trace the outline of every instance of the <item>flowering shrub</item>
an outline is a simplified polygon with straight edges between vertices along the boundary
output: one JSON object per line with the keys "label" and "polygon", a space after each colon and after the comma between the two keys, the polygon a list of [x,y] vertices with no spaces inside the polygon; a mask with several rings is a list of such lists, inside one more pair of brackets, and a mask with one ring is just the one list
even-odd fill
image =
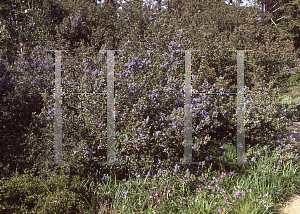
{"label": "flowering shrub", "polygon": [[[200,52],[192,52],[192,69],[193,93],[213,92],[234,93],[236,86],[236,54],[227,50],[253,50],[253,53],[245,53],[245,107],[246,145],[268,144],[272,140],[277,140],[273,146],[291,140],[286,135],[286,127],[292,124],[286,117],[290,108],[283,113],[271,99],[278,94],[279,81],[287,80],[292,74],[299,73],[298,62],[292,52],[292,44],[283,37],[276,36],[276,31],[265,26],[261,28],[253,28],[255,14],[249,13],[250,20],[245,21],[246,17],[242,15],[238,18],[244,19],[244,25],[235,26],[234,32],[227,31],[219,32],[213,25],[212,19],[201,14],[194,14],[194,25],[188,27],[167,13],[163,19],[152,20],[148,26],[150,30],[145,41],[141,41],[134,33],[128,33],[122,40],[118,50],[125,50],[115,55],[115,125],[116,137],[115,145],[116,159],[127,164],[136,165],[138,161],[152,159],[156,172],[163,164],[174,165],[184,155],[184,80],[185,66],[184,53],[174,52],[178,50],[196,49]],[[63,121],[63,159],[71,163],[76,172],[86,177],[105,172],[109,169],[127,170],[126,166],[105,166],[97,164],[98,161],[106,161],[106,149],[105,96],[97,95],[70,95],[65,94],[62,99]],[[40,48],[32,51],[28,59],[20,55],[14,68],[25,74],[18,81],[25,81],[28,92],[35,93],[44,92],[42,96],[44,107],[41,112],[33,115],[34,120],[30,125],[25,141],[27,158],[24,162],[35,166],[41,174],[45,171],[45,161],[53,161],[54,101],[53,92],[54,68],[50,53]],[[193,133],[193,162],[214,163],[212,157],[221,155],[220,141],[225,140],[231,145],[236,139],[236,99],[233,95],[212,96],[199,94],[192,97]],[[75,51],[75,59],[64,60],[64,52],[62,56],[62,78],[63,92],[101,92],[105,91],[106,65],[106,56],[97,53],[95,46],[88,47],[82,43]],[[58,49],[68,50],[69,44],[62,36],[62,29],[58,29],[57,44],[50,44]],[[135,167],[131,174],[143,174],[143,168]],[[252,92],[258,93],[253,99],[247,93]],[[270,94],[269,99],[264,96],[266,92]],[[216,154],[210,154],[214,149]],[[140,47],[135,46],[139,41]],[[108,44],[104,49],[109,50]],[[94,87],[92,91],[91,82]]]}

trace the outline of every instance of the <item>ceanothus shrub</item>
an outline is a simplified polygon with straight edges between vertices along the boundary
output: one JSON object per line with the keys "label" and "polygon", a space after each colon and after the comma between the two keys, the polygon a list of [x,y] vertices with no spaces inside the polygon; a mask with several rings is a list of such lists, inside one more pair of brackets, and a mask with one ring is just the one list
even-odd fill
{"label": "ceanothus shrub", "polygon": [[[115,54],[115,122],[116,139],[115,144],[116,158],[124,163],[134,165],[150,156],[153,161],[154,170],[158,170],[164,163],[172,166],[183,157],[184,121],[184,53],[171,52],[175,50],[200,49],[201,53],[192,52],[193,59],[192,70],[193,92],[233,92],[236,87],[236,54],[228,54],[228,50],[234,50],[252,49],[256,55],[245,54],[245,78],[246,90],[246,113],[245,117],[246,135],[246,145],[263,145],[268,144],[272,141],[276,144],[287,143],[290,139],[286,136],[287,128],[292,122],[285,117],[290,108],[283,112],[279,110],[277,103],[270,104],[271,97],[263,98],[265,91],[275,96],[277,92],[278,81],[288,78],[293,72],[298,74],[297,61],[291,52],[291,44],[282,37],[268,41],[274,50],[275,55],[265,56],[268,48],[264,44],[270,34],[265,28],[255,29],[254,37],[258,33],[261,39],[249,48],[247,41],[252,38],[253,34],[246,26],[239,26],[240,31],[233,37],[228,36],[226,31],[218,37],[214,36],[217,32],[202,23],[197,23],[197,29],[178,27],[172,24],[173,19],[165,19],[172,21],[162,23],[152,20],[153,35],[148,35],[147,40],[138,47],[132,45],[142,41],[133,34],[123,38],[123,44],[119,49],[125,51]],[[105,111],[105,101],[94,98],[88,98],[83,95],[79,98],[74,95],[64,95],[63,107],[65,111],[64,120],[68,119],[67,115],[72,113],[73,118],[69,118],[70,123],[65,123],[63,129],[63,147],[64,159],[71,162],[76,168],[77,172],[86,176],[95,174],[99,171],[103,174],[109,169],[115,169],[119,166],[110,167],[97,165],[97,161],[106,161],[106,141],[105,137],[106,125],[105,120],[97,121],[98,116]],[[206,165],[214,160],[220,153],[209,154],[204,152],[208,147],[222,150],[219,145],[221,140],[233,144],[236,139],[236,96],[208,96],[194,95],[192,100],[193,128],[193,161],[202,161]],[[75,51],[73,63],[63,63],[63,90],[69,89],[76,80],[78,84],[72,89],[80,91],[89,89],[94,80],[100,85],[93,91],[101,92],[105,90],[106,66],[106,56],[102,56],[83,45]],[[43,98],[48,106],[36,117],[37,122],[31,126],[44,133],[42,137],[31,135],[27,140],[33,145],[44,145],[34,152],[39,152],[40,159],[34,163],[41,172],[45,167],[42,161],[46,161],[41,154],[47,153],[48,161],[53,159],[53,147],[49,142],[53,141],[54,98],[51,93],[44,93]],[[53,86],[54,75],[51,75],[49,61],[39,64],[42,59],[46,59],[48,55],[36,50],[30,57],[37,64],[25,69],[27,59],[23,59],[18,68],[26,73],[26,77],[29,84],[44,74],[50,73],[44,77],[43,86],[38,80],[34,86],[39,91]],[[273,69],[268,69],[265,76],[261,59],[269,59],[274,64]],[[198,40],[204,31],[207,36],[206,40]],[[247,96],[249,92],[254,92],[258,95],[251,98]],[[144,173],[143,169],[136,169],[135,173],[140,174]],[[47,123],[46,127],[38,128],[41,123]],[[67,45],[61,45],[62,50],[68,49]],[[247,62],[247,57],[251,58],[251,63]],[[120,167],[125,170],[127,165]],[[96,111],[90,113],[91,108]],[[43,71],[38,75],[39,70]],[[196,22],[200,22],[200,17]]]}
{"label": "ceanothus shrub", "polygon": [[[274,31],[256,32],[252,33],[253,29],[246,26],[239,26],[239,32],[233,38],[225,35],[219,39],[215,37],[207,38],[206,46],[196,40],[201,37],[195,33],[201,31],[202,27],[198,31],[187,29],[180,31],[174,39],[169,32],[175,26],[164,23],[160,25],[154,21],[154,26],[165,31],[160,33],[157,37],[153,36],[144,46],[151,50],[155,49],[153,56],[150,60],[145,53],[145,49],[132,47],[130,43],[134,44],[140,42],[133,34],[124,39],[124,44],[120,49],[125,50],[131,57],[127,61],[123,59],[126,69],[123,75],[118,75],[119,79],[123,83],[130,80],[126,87],[118,87],[123,94],[127,99],[123,102],[130,102],[135,109],[126,107],[128,117],[125,121],[129,125],[131,120],[139,119],[136,126],[128,125],[128,131],[122,129],[122,133],[128,133],[120,142],[127,142],[126,147],[132,148],[124,154],[130,155],[134,158],[142,159],[141,150],[144,154],[148,154],[148,148],[152,149],[152,156],[158,157],[155,163],[159,163],[158,156],[163,157],[162,150],[167,149],[167,142],[183,142],[183,123],[177,120],[184,117],[183,110],[184,101],[183,92],[184,85],[183,80],[184,67],[175,71],[172,67],[174,62],[171,50],[174,45],[177,50],[182,46],[175,41],[183,37],[183,32],[193,32],[194,38],[186,39],[192,44],[199,44],[196,49],[202,49],[201,53],[208,58],[203,64],[203,75],[194,75],[198,80],[202,76],[211,76],[210,82],[215,81],[218,76],[228,77],[223,83],[225,89],[225,82],[230,82],[230,93],[236,88],[236,55],[228,54],[228,50],[239,49],[237,50],[250,49],[254,50],[255,56],[250,57],[251,63],[245,56],[245,83],[250,86],[251,91],[258,95],[251,98],[256,101],[248,101],[246,107],[248,114],[252,117],[246,119],[245,125],[255,124],[251,131],[246,132],[248,146],[256,144],[265,145],[272,139],[282,137],[287,130],[274,131],[278,124],[275,118],[285,118],[291,124],[285,117],[285,113],[281,112],[275,104],[268,103],[263,93],[269,88],[269,103],[272,95],[276,96],[277,91],[274,91],[280,82],[292,75],[299,73],[298,63],[292,50],[292,46],[289,41],[285,41],[283,36],[275,38]],[[236,104],[232,100],[228,101],[231,107],[227,114],[221,111],[215,111],[216,103],[212,103],[211,112],[204,111],[200,108],[201,112],[206,112],[200,118],[207,118],[207,115],[214,115],[218,112],[223,115],[232,127],[236,124]],[[172,123],[180,134],[165,134],[158,126],[171,128],[169,123],[163,119],[164,114],[170,114],[172,103],[175,109],[182,108],[180,116],[175,117]],[[252,38],[250,34],[260,36],[260,41],[249,47],[246,42]],[[195,65],[192,69],[195,74],[201,61],[195,53]],[[264,40],[272,46],[274,54],[266,54],[268,47],[264,45]],[[167,156],[170,158],[175,157],[182,157],[182,153],[175,153]],[[176,103],[169,102],[163,103],[170,97],[174,98]],[[195,88],[200,87],[201,80],[195,82]],[[216,130],[216,126],[209,123],[210,130]],[[263,64],[273,64],[263,74],[264,68],[269,67]],[[145,139],[147,135],[153,138],[148,143]],[[146,84],[150,77],[154,77],[150,85]],[[231,142],[236,139],[235,134],[231,134]],[[213,34],[210,30],[206,30],[206,36]],[[181,94],[172,94],[174,89]],[[151,130],[142,131],[145,126]],[[176,136],[180,136],[181,140],[175,140]],[[257,139],[250,142],[254,135]],[[257,105],[263,112],[257,111]],[[200,131],[202,123],[197,126]],[[137,79],[144,81],[138,84]],[[279,57],[278,53],[286,53]],[[217,66],[213,61],[220,62]],[[216,75],[210,75],[212,70]],[[139,140],[143,145],[137,145]],[[126,106],[119,108],[125,110]],[[152,92],[148,88],[152,86]],[[208,47],[215,47],[216,50]],[[225,46],[229,48],[219,48]],[[148,72],[148,68],[153,70]],[[131,71],[132,75],[127,74]],[[170,79],[174,79],[173,83]]]}

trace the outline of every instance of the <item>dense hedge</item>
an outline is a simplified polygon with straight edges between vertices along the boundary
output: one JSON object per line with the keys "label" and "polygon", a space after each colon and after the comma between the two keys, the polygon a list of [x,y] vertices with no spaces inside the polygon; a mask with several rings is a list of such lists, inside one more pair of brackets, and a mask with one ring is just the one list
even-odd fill
{"label": "dense hedge", "polygon": [[[184,54],[171,51],[194,49],[201,51],[192,53],[192,79],[194,92],[201,92],[210,90],[232,92],[236,91],[236,53],[228,50],[254,50],[245,54],[245,85],[248,91],[259,93],[257,97],[248,100],[246,104],[246,125],[253,123],[254,127],[246,132],[248,145],[266,144],[275,138],[284,140],[285,124],[289,125],[291,121],[285,120],[286,114],[278,109],[276,105],[268,103],[263,93],[277,94],[276,88],[284,89],[282,82],[288,81],[293,74],[299,76],[299,61],[293,52],[292,43],[269,26],[263,26],[257,20],[257,9],[251,8],[245,9],[226,6],[222,3],[211,11],[207,5],[207,10],[185,13],[178,19],[174,13],[163,13],[159,16],[139,11],[131,11],[128,17],[138,17],[145,22],[121,22],[117,24],[119,32],[119,42],[108,42],[102,48],[106,50],[120,49],[125,51],[115,55],[116,146],[116,157],[129,164],[149,155],[157,162],[167,163],[170,157],[176,157],[178,162],[183,155],[184,101]],[[46,52],[44,48],[36,48],[29,54],[19,56],[12,69],[25,75],[15,77],[7,64],[3,63],[1,81],[6,94],[0,98],[9,116],[2,120],[15,121],[5,129],[3,121],[1,130],[2,142],[6,144],[6,149],[1,149],[1,175],[8,176],[16,170],[31,169],[42,176],[53,170],[55,166],[47,166],[44,162],[53,160],[53,139],[54,99],[53,94],[54,66],[54,54]],[[72,164],[71,171],[75,174],[80,174],[86,177],[107,173],[111,170],[122,170],[128,173],[126,166],[99,166],[95,161],[106,161],[105,120],[95,121],[105,108],[105,104],[95,110],[95,104],[106,102],[102,99],[64,96],[63,110],[65,114],[64,121],[73,121],[63,127],[63,144],[64,158]],[[208,155],[204,152],[207,147],[218,148],[218,141],[226,139],[230,143],[235,143],[236,97],[193,97],[193,120],[195,147],[195,161],[199,161]],[[97,53],[100,47],[93,45],[88,48],[84,41],[69,55],[75,58],[62,59],[63,90],[72,89],[82,92],[90,87],[91,80],[99,83],[95,91],[105,91],[105,82],[106,56]],[[73,23],[82,23],[93,15],[87,11],[83,16],[79,16],[80,22],[71,15],[57,29],[56,42],[51,44],[53,48],[68,50],[71,45],[64,34],[71,34]],[[99,42],[100,34],[94,33],[95,43]],[[144,29],[143,38],[135,32]],[[213,100],[206,105],[199,105],[205,100]],[[70,119],[67,115],[73,111],[74,118]],[[32,98],[38,100],[33,104],[28,104]],[[9,107],[4,99],[11,99]],[[281,127],[277,133],[274,132],[277,125]],[[278,124],[277,118],[281,118],[282,124]],[[122,32],[121,25],[128,27]],[[13,115],[17,115],[19,120],[13,119]],[[3,136],[17,136],[10,139]],[[216,139],[207,144],[208,139]],[[162,152],[169,147],[168,153]],[[70,85],[77,80],[77,85]],[[208,116],[215,118],[208,120]],[[127,174],[120,173],[121,177]],[[85,77],[81,78],[83,72]]]}

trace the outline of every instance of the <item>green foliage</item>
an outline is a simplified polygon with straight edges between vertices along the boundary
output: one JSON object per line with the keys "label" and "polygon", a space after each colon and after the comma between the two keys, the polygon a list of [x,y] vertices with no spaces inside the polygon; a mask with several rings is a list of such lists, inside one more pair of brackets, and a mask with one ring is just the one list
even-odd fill
{"label": "green foliage", "polygon": [[[3,80],[5,87],[0,87],[5,94],[1,99],[8,98],[14,101],[5,104],[14,107],[7,108],[8,116],[5,121],[10,127],[1,132],[1,136],[21,126],[22,130],[11,141],[0,139],[5,143],[6,151],[1,150],[1,174],[8,179],[1,181],[2,200],[1,209],[11,208],[10,213],[30,212],[43,213],[83,213],[89,209],[92,194],[80,183],[83,178],[93,180],[97,176],[116,174],[119,181],[140,174],[142,179],[149,170],[153,173],[158,173],[159,168],[167,168],[169,158],[178,158],[172,160],[172,164],[183,156],[184,98],[183,90],[184,80],[184,54],[170,51],[194,49],[202,52],[192,52],[193,88],[199,92],[236,91],[236,53],[228,50],[254,50],[245,55],[246,114],[245,118],[247,151],[250,147],[268,145],[272,151],[276,146],[290,142],[286,134],[291,123],[291,113],[293,106],[286,108],[286,114],[278,105],[278,100],[271,100],[278,96],[277,88],[283,89],[282,82],[290,80],[291,76],[300,73],[297,59],[292,51],[294,46],[275,29],[265,26],[261,26],[257,19],[258,10],[251,8],[246,10],[235,7],[228,7],[223,4],[213,4],[209,1],[196,2],[192,1],[172,1],[174,11],[167,13],[161,13],[161,17],[154,17],[150,9],[143,10],[140,3],[129,2],[123,9],[119,17],[112,20],[111,12],[115,16],[115,8],[106,6],[102,8],[80,1],[60,1],[59,6],[66,12],[66,16],[60,16],[62,22],[55,30],[56,42],[50,43],[51,49],[75,49],[69,62],[62,57],[64,92],[105,91],[106,73],[106,57],[97,55],[98,49],[120,49],[125,51],[115,56],[116,132],[116,158],[126,164],[109,166],[97,164],[106,161],[106,121],[101,118],[106,108],[105,98],[70,95],[64,95],[62,108],[63,112],[63,159],[70,163],[71,182],[64,176],[53,176],[53,170],[60,169],[63,174],[67,168],[46,165],[44,161],[54,161],[53,140],[54,122],[53,71],[51,55],[40,48],[28,51],[27,55],[19,55],[13,68],[24,76],[17,79],[11,78],[7,65],[2,64]],[[241,174],[246,172],[245,168],[221,164],[221,153],[218,149],[224,143],[236,142],[236,97],[214,97],[210,100],[203,96],[206,103],[193,99],[196,108],[192,111],[194,118],[193,127],[198,127],[193,132],[195,147],[193,154],[194,162],[205,160],[205,168],[210,162],[216,171],[222,168],[228,170],[234,168]],[[188,214],[185,202],[175,197],[176,207],[168,200],[162,207],[173,211],[178,208]],[[148,196],[144,191],[143,195],[136,194],[129,205],[117,208],[128,213],[137,207],[137,201]],[[105,184],[101,187],[95,187],[106,200],[112,200],[116,191]],[[186,187],[193,191],[197,188],[194,182],[188,182],[182,189],[182,196],[187,197]],[[143,158],[153,161],[145,171],[144,163],[137,163]],[[12,173],[17,167],[23,176],[11,177]],[[229,146],[230,160],[234,159],[234,148]],[[92,90],[89,86],[92,81],[100,83]],[[26,101],[36,97],[37,102],[32,104]],[[204,159],[210,155],[215,158],[211,162]],[[249,92],[257,92],[256,96],[250,99]],[[32,169],[34,174],[28,175],[25,169]],[[151,206],[145,205],[143,210],[150,210]],[[266,92],[270,94],[269,99],[262,95]],[[195,167],[188,167],[192,171],[196,171]],[[30,92],[34,97],[26,97]],[[165,125],[176,124],[172,128]],[[157,158],[162,162],[157,165]],[[14,116],[19,118],[12,121]]]}
{"label": "green foliage", "polygon": [[[81,56],[72,58],[73,64],[63,60],[64,89],[71,89],[70,84],[76,80],[83,87],[77,88],[78,84],[71,91],[86,91],[92,80],[105,83],[105,57],[94,55],[105,44],[105,50],[114,49],[126,50],[116,60],[116,107],[116,157],[127,165],[115,166],[98,165],[98,161],[106,161],[106,128],[105,120],[95,122],[95,118],[99,118],[106,106],[97,105],[98,109],[94,109],[94,102],[106,104],[102,99],[86,97],[82,94],[80,98],[65,96],[63,102],[63,147],[63,159],[74,167],[73,175],[79,175],[85,178],[116,172],[119,180],[138,173],[144,176],[145,172],[140,166],[136,171],[132,166],[140,159],[160,158],[162,163],[168,163],[167,159],[173,157],[183,157],[184,97],[183,93],[184,73],[184,55],[174,53],[171,58],[171,50],[197,49],[202,51],[192,53],[193,88],[200,92],[211,90],[214,83],[214,92],[222,89],[234,93],[236,86],[236,53],[228,50],[254,50],[245,54],[245,83],[249,90],[259,93],[267,92],[276,97],[275,90],[293,74],[299,74],[298,62],[293,52],[293,44],[269,26],[261,26],[257,21],[257,10],[253,9],[246,10],[221,4],[210,13],[212,5],[206,2],[201,11],[188,11],[200,7],[198,3],[189,2],[180,12],[165,13],[155,21],[150,12],[133,9],[126,8],[114,22],[109,22],[109,12],[112,8],[99,9],[86,3],[62,1],[61,6],[68,12],[56,30],[56,42],[51,43],[53,49],[75,49],[73,56],[85,53]],[[17,157],[12,158],[10,148],[3,156],[2,174],[7,177],[13,169],[9,165],[13,160],[20,170],[35,168],[37,176],[46,177],[56,168],[45,165],[45,161],[53,161],[53,114],[54,101],[53,92],[53,69],[50,55],[40,48],[18,58],[14,69],[25,74],[16,83],[16,93],[11,96],[23,103],[27,100],[17,97],[32,92],[45,92],[38,98],[43,101],[43,108],[28,113],[32,119],[26,129],[26,136],[17,138],[18,146],[6,141],[8,147],[13,145],[18,153],[12,153]],[[193,127],[198,126],[204,129],[205,133],[193,132],[196,144],[194,160],[199,162],[211,154],[218,157],[220,152],[211,153],[219,147],[219,141],[225,137],[228,142],[236,140],[235,126],[236,122],[236,97],[214,97],[215,104],[209,103],[194,111],[196,122]],[[273,148],[287,139],[278,137],[287,133],[285,127],[291,123],[283,120],[288,116],[278,110],[276,103],[271,103],[260,94],[246,104],[246,123],[249,127],[246,131],[246,145],[263,145],[275,140]],[[172,130],[168,129],[160,122],[164,113],[163,122],[179,124]],[[101,92],[105,90],[104,83],[93,91]],[[164,90],[167,86],[175,91],[172,95]],[[213,118],[206,121],[202,111]],[[50,212],[53,207],[47,204],[45,208]],[[154,173],[159,168],[154,160]],[[68,212],[56,206],[58,212]],[[150,138],[147,142],[143,139],[147,134]],[[44,75],[44,79],[38,81],[36,78]],[[24,85],[17,86],[21,81],[26,81]],[[134,71],[128,75],[123,70]],[[214,111],[227,113],[222,116]],[[53,201],[51,194],[46,201]],[[81,79],[82,71],[87,74]],[[34,106],[25,105],[29,110]],[[164,136],[156,132],[166,132]],[[179,13],[184,15],[178,20]],[[101,71],[92,73],[96,68]],[[279,124],[278,118],[284,118]],[[39,209],[44,209],[41,202]],[[145,50],[151,50],[150,55]],[[61,197],[61,203],[66,203]],[[168,152],[163,151],[167,146]],[[134,83],[140,85],[135,88]],[[67,118],[72,114],[73,118]],[[146,125],[147,116],[149,121]]]}
{"label": "green foliage", "polygon": [[15,58],[20,50],[20,43],[23,43],[22,52],[27,53],[35,47],[38,46],[44,46],[46,41],[53,41],[53,37],[55,34],[55,25],[59,25],[62,21],[63,17],[67,15],[65,10],[56,3],[56,1],[38,1],[36,0],[28,2],[24,1],[15,1],[7,0],[2,3],[0,19],[3,26],[3,32],[2,30],[0,41],[2,53],[1,54],[3,59],[5,59],[11,66],[15,60]]}
{"label": "green foliage", "polygon": [[299,58],[300,56],[300,32],[299,28],[300,26],[299,17],[300,1],[298,0],[269,0],[271,1],[267,1],[267,8],[264,14],[266,18],[268,26],[269,25],[273,27],[271,28],[275,28],[282,34],[284,34],[288,36],[293,41],[295,49],[298,55]]}
{"label": "green foliage", "polygon": [[[60,3],[60,7],[68,9],[68,14],[63,20],[56,30],[57,34],[56,41],[62,39],[62,41],[69,42],[68,50],[74,51],[80,46],[80,42],[83,41],[86,46],[93,46],[95,51],[100,50],[103,45],[109,46],[115,49],[117,44],[122,38],[120,34],[120,28],[124,28],[124,20],[117,18],[117,12],[115,8],[105,4],[104,8],[94,2],[75,0],[77,1],[71,1],[61,0]],[[119,3],[114,6],[119,7]]]}
{"label": "green foliage", "polygon": [[288,16],[287,18],[288,22],[287,28],[283,28],[291,37],[294,40],[295,44],[295,48],[297,51],[300,47],[300,41],[299,43],[300,34],[300,0],[295,0],[293,1],[288,3],[284,5],[285,10],[286,9]]}
{"label": "green foliage", "polygon": [[74,176],[72,181],[69,180],[68,176],[58,176],[58,175],[50,177],[47,180],[34,177],[32,173],[26,172],[22,175],[17,174],[8,180],[0,180],[1,194],[1,201],[0,208],[1,212],[8,211],[11,213],[33,212],[38,213],[85,213],[89,207],[89,202],[84,200],[83,196],[87,195],[86,191],[82,188],[81,182],[78,176]]}
{"label": "green foliage", "polygon": [[[267,27],[263,28],[254,27],[255,23],[255,15],[251,15],[241,9],[222,5],[214,9],[216,15],[205,13],[198,14],[193,20],[193,26],[188,25],[188,12],[180,21],[173,17],[173,14],[165,14],[161,20],[170,20],[170,23],[166,22],[164,31],[161,31],[161,25],[154,26],[152,22],[147,21],[150,17],[134,10],[130,12],[129,21],[134,23],[130,29],[141,29],[141,23],[149,23],[145,31],[148,36],[147,40],[143,42],[143,40],[140,36],[125,29],[121,34],[126,34],[126,38],[122,41],[132,41],[132,43],[140,43],[147,49],[159,51],[154,54],[161,55],[170,51],[166,48],[170,42],[181,44],[186,49],[200,47],[202,52],[206,55],[205,65],[201,62],[200,54],[195,53],[192,69],[196,75],[201,65],[201,70],[204,76],[212,72],[208,79],[209,84],[213,83],[217,77],[227,75],[228,87],[233,93],[236,82],[236,56],[228,51],[234,49],[251,49],[255,52],[259,50],[259,54],[255,58],[248,54],[251,59],[251,64],[246,62],[245,71],[246,84],[252,89],[255,86],[251,80],[256,73],[256,79],[261,79],[262,75],[258,71],[262,71],[261,67],[265,66],[264,73],[264,78],[265,83],[273,81],[275,76],[282,81],[289,74],[281,72],[285,64],[290,65],[296,71],[292,64],[292,56],[289,50],[285,49],[286,44],[281,42],[285,38],[280,38]],[[67,8],[70,14],[68,19],[64,19],[63,23],[59,26],[57,35],[58,41],[63,41],[58,46],[68,41],[74,42],[77,38],[81,37],[80,29],[84,29],[89,26],[98,26],[95,18],[96,11],[86,13],[89,4],[84,4],[83,10],[77,11],[79,7],[67,2],[63,2],[62,7]],[[88,128],[79,129],[70,139],[70,144],[74,143],[79,150],[73,159],[78,165],[84,161],[86,166],[91,166],[91,162],[85,160],[86,156],[82,152],[88,151],[99,145],[94,144],[90,145],[86,139],[79,136],[90,133],[90,126],[87,125]],[[52,153],[51,145],[53,128],[48,126],[43,135],[38,135],[38,137],[28,136],[27,142],[33,145],[37,145],[41,138],[44,142],[43,147],[39,146],[33,146],[27,151],[34,151],[32,157],[38,154],[42,157],[42,150]],[[240,11],[236,28],[232,31],[232,24],[221,30],[222,20],[226,22],[237,18],[225,15],[230,14],[234,14],[235,9]],[[140,118],[146,119],[148,114],[151,118],[150,123],[158,120],[157,119],[154,112],[145,112]],[[127,57],[131,57],[129,53],[135,51],[136,47],[129,45],[123,45],[121,49],[127,49],[126,53]],[[158,66],[163,65],[163,61],[159,59],[153,59],[153,64],[155,69],[162,69]],[[94,153],[94,157],[105,158],[106,154],[105,148],[98,153]],[[199,87],[203,82],[203,78],[199,74],[199,79],[193,81],[198,82],[192,87],[200,89]],[[273,45],[275,51],[265,56],[268,48],[265,44]],[[149,74],[148,78],[154,78],[156,75],[152,68],[144,72]],[[150,39],[162,47],[157,49],[153,45],[149,47],[149,43]],[[276,55],[280,52],[286,52],[285,57],[279,59]],[[148,89],[140,92],[138,96],[145,97]],[[137,74],[136,80],[145,78],[144,74]],[[150,127],[150,135],[154,134],[157,128]],[[74,151],[70,151],[71,147],[65,147],[68,151],[67,158]],[[72,26],[72,24],[78,15],[78,20],[83,20]],[[99,136],[104,129],[89,136]],[[153,105],[150,100],[146,100],[147,107]],[[43,111],[41,118],[47,118],[46,111]],[[110,49],[116,43],[110,43],[106,49]],[[144,146],[150,147],[156,144],[155,140],[150,144]],[[77,53],[84,52],[84,48],[78,48]],[[39,52],[33,52],[31,57],[36,57]],[[117,100],[121,105],[125,104],[118,97]],[[43,100],[53,100],[49,95]],[[182,34],[178,37],[167,35],[174,35],[178,33]],[[162,83],[158,81],[152,85],[158,85]],[[145,58],[141,53],[138,58]],[[174,58],[173,62],[177,59],[182,60],[182,58]],[[69,71],[70,67],[66,66],[65,69]],[[179,74],[173,74],[175,79]],[[207,36],[201,38],[203,33]],[[229,123],[234,125],[234,120]],[[140,22],[132,22],[136,20],[142,21]],[[66,143],[66,137],[62,140]],[[220,23],[214,22],[219,19]],[[163,76],[155,79],[160,80]],[[94,57],[91,62],[96,61]],[[169,109],[173,111],[174,106]],[[71,126],[70,128],[64,130],[72,130]],[[166,73],[169,70],[164,68]],[[40,130],[44,126],[40,123],[41,127]],[[179,33],[179,28],[183,33]],[[254,45],[249,47],[249,43]],[[90,69],[87,65],[85,69]],[[127,121],[131,118],[126,117]],[[242,23],[248,23],[243,26]],[[174,87],[180,90],[178,86]],[[166,96],[163,93],[161,97]],[[121,128],[115,131],[121,131]],[[291,44],[286,47],[290,48]],[[94,50],[99,48],[93,47]],[[137,97],[134,102],[138,101]],[[64,45],[64,49],[68,48]],[[279,81],[275,84],[279,85]],[[66,132],[66,136],[70,135]],[[39,161],[35,161],[37,165]],[[125,127],[125,124],[120,126]],[[124,63],[117,66],[124,65]],[[128,151],[129,154],[133,153]]]}

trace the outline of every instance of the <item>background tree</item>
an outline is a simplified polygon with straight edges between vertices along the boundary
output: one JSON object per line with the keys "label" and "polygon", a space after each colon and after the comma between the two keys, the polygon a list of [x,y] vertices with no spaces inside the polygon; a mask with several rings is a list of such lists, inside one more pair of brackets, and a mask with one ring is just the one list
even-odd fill
{"label": "background tree", "polygon": [[258,2],[262,7],[264,13],[263,20],[264,24],[269,25],[273,27],[278,29],[281,33],[285,34],[294,42],[295,50],[300,58],[300,21],[299,22],[300,14],[300,0],[263,0]]}
{"label": "background tree", "polygon": [[1,33],[0,44],[2,51],[2,57],[11,64],[13,63],[18,51],[27,52],[26,49],[31,49],[37,45],[45,46],[45,44],[39,41],[52,41],[55,34],[55,26],[60,24],[60,23],[67,13],[62,7],[53,0],[47,1],[34,0],[30,1],[12,0],[4,0],[1,5],[0,12],[0,20],[3,26],[3,30]]}
{"label": "background tree", "polygon": [[284,4],[282,7],[283,9],[282,14],[275,14],[274,17],[274,22],[272,19],[272,26],[276,28],[281,32],[285,33],[293,40],[295,48],[295,50],[298,54],[298,57],[300,57],[300,0],[294,0]]}
{"label": "background tree", "polygon": [[116,9],[117,4],[117,0],[105,0],[104,5],[108,5],[114,7]]}

